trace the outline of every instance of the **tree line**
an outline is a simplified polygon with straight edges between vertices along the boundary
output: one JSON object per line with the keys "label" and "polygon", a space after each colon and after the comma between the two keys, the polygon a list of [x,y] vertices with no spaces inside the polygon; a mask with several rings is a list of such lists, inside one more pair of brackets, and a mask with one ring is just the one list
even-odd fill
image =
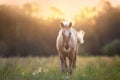
{"label": "tree line", "polygon": [[[1,5],[0,8],[0,56],[3,57],[7,57],[20,56],[24,57],[29,56],[49,56],[58,55],[56,49],[56,39],[58,32],[60,28],[60,21],[61,23],[62,19],[57,19],[45,20],[41,18],[35,18],[25,13],[24,9],[21,9],[16,7],[4,5]],[[116,55],[120,55],[120,30],[119,32],[120,24],[120,6],[114,7],[113,8],[109,2],[104,2],[103,11],[99,12],[98,12],[97,16],[95,16],[91,18],[86,20],[86,22],[83,22],[77,19],[77,18],[82,16],[78,14],[76,17],[75,21],[75,25],[73,27],[78,31],[81,29],[85,31],[86,32],[85,39],[85,43],[81,45],[80,44],[79,55],[106,55],[111,56]],[[94,26],[92,23],[91,25],[93,19],[95,21]],[[94,6],[93,10],[96,10]],[[84,9],[87,10],[87,9],[88,8]]]}

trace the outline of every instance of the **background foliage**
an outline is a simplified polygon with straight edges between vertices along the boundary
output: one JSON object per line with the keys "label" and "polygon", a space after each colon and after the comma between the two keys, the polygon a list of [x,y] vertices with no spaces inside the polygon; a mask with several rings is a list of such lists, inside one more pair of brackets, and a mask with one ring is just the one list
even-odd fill
{"label": "background foliage", "polygon": [[[13,6],[7,5],[0,5],[0,56],[6,57],[13,56],[44,56],[57,55],[56,47],[55,44],[57,35],[60,28],[60,22],[64,19],[54,18],[53,18],[49,20],[44,20],[43,18],[39,18],[39,19],[32,16],[31,15],[33,10],[32,9],[32,4],[28,4],[30,3],[26,4],[21,8]],[[120,25],[120,6],[112,7],[110,2],[102,2],[102,10],[100,11],[96,11],[99,9],[96,7],[91,7],[93,8],[85,7],[82,12],[75,17],[75,25],[73,26],[78,32],[81,28],[82,29],[86,32],[85,39],[85,43],[81,45],[80,44],[79,55],[120,55],[120,29],[119,31]],[[84,13],[85,11],[90,12],[97,12],[95,13],[97,14],[92,17],[85,18]],[[26,10],[28,11],[26,15]],[[82,20],[78,19],[81,18]],[[38,10],[37,8],[36,11]]]}

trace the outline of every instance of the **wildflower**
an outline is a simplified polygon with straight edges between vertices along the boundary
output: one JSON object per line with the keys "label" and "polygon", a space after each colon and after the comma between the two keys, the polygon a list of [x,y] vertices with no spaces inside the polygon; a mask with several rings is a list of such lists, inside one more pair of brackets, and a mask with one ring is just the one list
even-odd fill
{"label": "wildflower", "polygon": [[34,72],[31,74],[35,75],[37,73]]}
{"label": "wildflower", "polygon": [[69,76],[67,74],[66,76],[62,76],[63,79],[69,80]]}
{"label": "wildflower", "polygon": [[69,76],[64,77],[67,79],[69,79]]}
{"label": "wildflower", "polygon": [[42,72],[42,67],[41,67],[36,71],[31,74],[35,75],[41,72]]}
{"label": "wildflower", "polygon": [[42,70],[41,66],[38,71],[39,72],[43,71]]}

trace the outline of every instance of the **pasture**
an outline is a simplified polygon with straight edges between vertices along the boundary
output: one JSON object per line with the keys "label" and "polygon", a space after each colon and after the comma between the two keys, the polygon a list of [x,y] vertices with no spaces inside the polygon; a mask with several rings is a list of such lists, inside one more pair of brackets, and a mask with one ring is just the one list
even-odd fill
{"label": "pasture", "polygon": [[117,56],[113,57],[83,57],[77,56],[77,65],[76,69],[73,73],[72,75],[68,74],[67,72],[63,74],[61,74],[60,69],[60,62],[58,57],[32,57],[22,58],[18,57],[10,58],[0,58],[0,80],[120,80],[120,57]]}

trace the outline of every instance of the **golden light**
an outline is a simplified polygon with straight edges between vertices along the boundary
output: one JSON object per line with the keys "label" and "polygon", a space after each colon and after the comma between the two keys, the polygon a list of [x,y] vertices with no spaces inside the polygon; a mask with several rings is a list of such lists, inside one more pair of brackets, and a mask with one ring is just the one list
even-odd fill
{"label": "golden light", "polygon": [[35,17],[39,16],[39,18],[43,18],[43,20],[57,19],[61,19],[65,16],[62,14],[65,14],[61,11],[60,13],[59,8],[57,11],[57,8],[53,7],[56,9],[54,9],[50,7],[46,8],[42,8],[36,15],[38,15]]}
{"label": "golden light", "polygon": [[[5,4],[9,4],[20,5],[28,4],[27,7],[26,9],[26,13],[29,14],[34,17],[39,18],[43,18],[44,20],[57,19],[57,18],[59,19],[70,20],[75,22],[75,18],[76,19],[84,21],[87,19],[93,18],[96,14],[97,16],[97,11],[100,6],[99,5],[100,2],[105,1],[110,1],[113,5],[117,5],[120,4],[120,0],[90,0],[92,1],[84,0],[73,0],[75,1],[69,0],[46,0],[48,1],[40,0],[35,0],[37,2],[34,2],[34,0],[14,0],[16,1],[12,2],[12,0],[8,1],[10,0],[2,0],[1,2],[0,0],[1,5],[2,3]],[[91,8],[93,7],[98,7],[97,9]],[[88,6],[87,8],[83,8],[87,6]],[[30,3],[29,5],[28,3],[29,3]]]}

